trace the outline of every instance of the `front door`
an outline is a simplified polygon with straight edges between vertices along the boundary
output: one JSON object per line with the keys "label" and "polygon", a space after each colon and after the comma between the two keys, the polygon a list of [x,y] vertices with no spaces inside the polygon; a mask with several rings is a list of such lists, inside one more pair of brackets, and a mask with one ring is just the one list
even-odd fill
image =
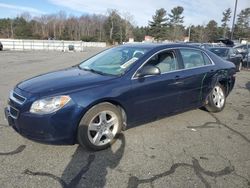
{"label": "front door", "polygon": [[161,73],[162,74],[158,75],[139,77],[134,76],[131,81],[132,83],[131,97],[131,101],[133,108],[133,114],[132,121],[150,118],[161,114],[165,114],[174,112],[178,108],[179,102],[179,86],[176,80],[178,73],[179,66],[177,61],[176,54],[174,50],[166,50],[155,55],[144,64],[144,66],[150,65],[154,65],[160,69]]}

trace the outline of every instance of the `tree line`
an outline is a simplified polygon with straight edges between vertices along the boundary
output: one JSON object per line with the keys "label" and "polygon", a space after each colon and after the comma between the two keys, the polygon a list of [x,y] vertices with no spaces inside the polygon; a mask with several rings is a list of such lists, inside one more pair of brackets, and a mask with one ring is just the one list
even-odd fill
{"label": "tree line", "polygon": [[[169,14],[164,8],[158,9],[152,17],[147,26],[143,27],[135,26],[133,16],[128,13],[121,14],[116,10],[108,10],[106,15],[98,15],[94,14],[90,15],[74,16],[68,16],[65,12],[61,11],[55,14],[43,15],[36,17],[32,17],[27,11],[14,19],[6,18],[0,19],[0,38],[33,39],[46,39],[69,40],[98,41],[108,42],[112,44],[117,43],[127,42],[129,38],[133,38],[137,41],[143,41],[145,35],[153,36],[156,41],[165,41],[163,40],[176,41],[183,40],[185,36],[190,36],[190,40],[196,42],[212,42],[221,37],[229,38],[231,33],[228,23],[230,22],[232,12],[230,8],[227,9],[222,13],[221,26],[215,20],[211,20],[205,25],[191,25],[187,27],[183,26],[184,20],[184,7],[178,6],[172,9]],[[234,39],[247,38],[250,40],[250,7],[242,10],[237,16],[237,19],[234,30]]]}

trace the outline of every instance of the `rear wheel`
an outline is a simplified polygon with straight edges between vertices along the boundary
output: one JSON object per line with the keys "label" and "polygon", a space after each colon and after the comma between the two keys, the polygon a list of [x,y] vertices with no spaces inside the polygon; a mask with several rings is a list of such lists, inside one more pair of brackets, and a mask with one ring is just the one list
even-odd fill
{"label": "rear wheel", "polygon": [[116,135],[121,131],[122,123],[122,118],[120,110],[115,106],[110,103],[101,103],[91,108],[82,118],[78,128],[77,138],[80,145],[85,146],[89,149],[96,150],[100,150],[105,149],[114,143],[116,139]]}
{"label": "rear wheel", "polygon": [[218,83],[213,89],[209,96],[208,97],[208,104],[205,106],[208,111],[213,112],[219,112],[223,110],[225,106],[226,101],[226,97],[224,87],[220,84]]}

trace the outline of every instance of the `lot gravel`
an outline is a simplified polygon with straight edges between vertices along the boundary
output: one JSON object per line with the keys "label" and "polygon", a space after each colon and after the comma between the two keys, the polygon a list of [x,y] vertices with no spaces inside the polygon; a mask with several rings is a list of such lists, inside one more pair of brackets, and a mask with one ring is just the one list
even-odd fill
{"label": "lot gravel", "polygon": [[131,127],[120,135],[118,141],[109,149],[97,152],[90,152],[76,145],[70,146],[56,146],[40,144],[26,139],[17,134],[12,128],[8,126],[3,112],[10,90],[20,81],[42,73],[71,66],[103,49],[89,48],[82,52],[62,52],[28,51],[24,52],[4,51],[0,53],[0,187],[6,188],[18,187],[22,188],[37,187],[55,188],[82,187],[171,187],[206,187],[223,187],[228,188],[232,187],[243,188],[250,187],[250,71],[243,71],[237,74],[237,81],[234,89],[227,99],[227,104],[223,112],[212,114],[200,109],[190,111],[173,116],[160,119],[153,122]]}

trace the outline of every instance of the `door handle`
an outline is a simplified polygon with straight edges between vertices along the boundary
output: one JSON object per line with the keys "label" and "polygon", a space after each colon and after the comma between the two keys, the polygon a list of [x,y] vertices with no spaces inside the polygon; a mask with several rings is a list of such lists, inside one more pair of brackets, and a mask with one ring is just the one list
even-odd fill
{"label": "door handle", "polygon": [[177,81],[173,84],[175,85],[179,85],[184,83],[180,81]]}
{"label": "door handle", "polygon": [[178,80],[182,77],[180,75],[176,75],[175,78],[176,81],[172,84],[174,85],[178,85],[183,84],[183,82]]}

